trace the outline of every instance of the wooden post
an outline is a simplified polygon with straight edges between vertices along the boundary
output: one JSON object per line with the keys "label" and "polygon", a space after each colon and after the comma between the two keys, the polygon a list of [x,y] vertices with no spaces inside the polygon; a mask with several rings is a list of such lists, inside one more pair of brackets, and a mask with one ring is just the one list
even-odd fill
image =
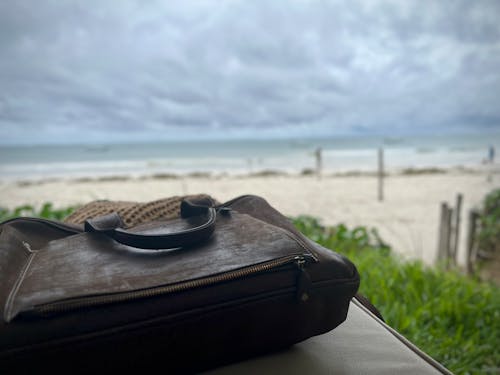
{"label": "wooden post", "polygon": [[442,202],[441,207],[441,217],[440,222],[439,237],[438,252],[437,257],[439,261],[445,261],[448,268],[449,264],[450,253],[451,247],[451,226],[453,211],[446,202]]}
{"label": "wooden post", "polygon": [[440,261],[444,260],[446,258],[445,237],[446,216],[448,211],[448,207],[446,202],[442,202],[441,204],[440,213],[440,220],[438,238],[437,260]]}
{"label": "wooden post", "polygon": [[379,148],[378,151],[378,200],[382,202],[384,198],[383,189],[384,167],[384,152],[383,148]]}
{"label": "wooden post", "polygon": [[315,150],[316,168],[316,177],[319,179],[321,179],[322,171],[322,151],[321,147],[319,147]]}
{"label": "wooden post", "polygon": [[477,224],[478,213],[474,210],[470,210],[468,220],[467,246],[466,253],[466,271],[468,275],[472,275],[474,271],[474,265],[477,256],[476,251],[476,240],[475,240]]}
{"label": "wooden post", "polygon": [[445,227],[445,238],[446,264],[446,268],[449,268],[450,264],[451,252],[452,227],[452,225],[453,209],[448,207],[447,208]]}
{"label": "wooden post", "polygon": [[450,250],[450,255],[451,261],[455,266],[457,263],[457,255],[459,243],[460,228],[461,216],[461,211],[463,196],[460,192],[457,196],[456,204],[454,212],[454,219],[453,236],[451,245]]}

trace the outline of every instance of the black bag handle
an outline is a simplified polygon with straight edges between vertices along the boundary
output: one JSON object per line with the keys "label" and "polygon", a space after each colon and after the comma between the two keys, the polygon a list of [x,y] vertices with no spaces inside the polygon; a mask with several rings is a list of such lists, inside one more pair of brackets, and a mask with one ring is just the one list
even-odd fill
{"label": "black bag handle", "polygon": [[187,247],[205,241],[214,233],[217,213],[216,208],[200,205],[184,200],[181,204],[181,218],[187,218],[197,216],[206,216],[205,222],[198,226],[185,230],[171,233],[150,235],[134,233],[126,230],[121,218],[117,213],[113,213],[86,220],[84,226],[85,232],[96,232],[104,234],[123,244],[137,248],[154,250]]}

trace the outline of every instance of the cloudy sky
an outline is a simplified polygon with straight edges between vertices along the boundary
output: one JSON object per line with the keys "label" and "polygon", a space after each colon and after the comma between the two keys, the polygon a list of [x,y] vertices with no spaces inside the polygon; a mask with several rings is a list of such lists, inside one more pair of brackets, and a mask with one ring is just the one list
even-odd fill
{"label": "cloudy sky", "polygon": [[89,141],[94,142],[111,139],[115,141],[188,138],[314,136],[357,134],[375,134],[452,133],[500,131],[500,1],[494,1],[229,1],[40,1],[0,0],[0,143]]}

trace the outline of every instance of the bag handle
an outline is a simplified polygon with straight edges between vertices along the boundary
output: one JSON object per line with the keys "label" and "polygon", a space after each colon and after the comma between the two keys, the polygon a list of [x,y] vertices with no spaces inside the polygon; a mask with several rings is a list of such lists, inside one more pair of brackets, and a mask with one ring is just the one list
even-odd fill
{"label": "bag handle", "polygon": [[137,248],[153,250],[187,247],[206,240],[214,233],[217,213],[216,209],[212,207],[195,204],[187,200],[183,200],[181,204],[181,218],[187,218],[197,216],[206,216],[204,223],[196,227],[181,231],[171,233],[150,235],[134,233],[126,230],[121,218],[117,213],[113,213],[86,220],[84,226],[85,232],[97,232],[108,236],[120,243]]}

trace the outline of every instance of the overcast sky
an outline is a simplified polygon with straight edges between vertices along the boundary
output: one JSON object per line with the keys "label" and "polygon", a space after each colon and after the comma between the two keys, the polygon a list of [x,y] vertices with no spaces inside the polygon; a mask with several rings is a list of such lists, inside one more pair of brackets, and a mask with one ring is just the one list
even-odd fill
{"label": "overcast sky", "polygon": [[345,134],[388,134],[428,133],[437,128],[440,133],[487,132],[500,130],[500,1],[236,1],[40,1],[0,0],[0,143],[85,141],[158,139],[238,137],[321,136]]}

